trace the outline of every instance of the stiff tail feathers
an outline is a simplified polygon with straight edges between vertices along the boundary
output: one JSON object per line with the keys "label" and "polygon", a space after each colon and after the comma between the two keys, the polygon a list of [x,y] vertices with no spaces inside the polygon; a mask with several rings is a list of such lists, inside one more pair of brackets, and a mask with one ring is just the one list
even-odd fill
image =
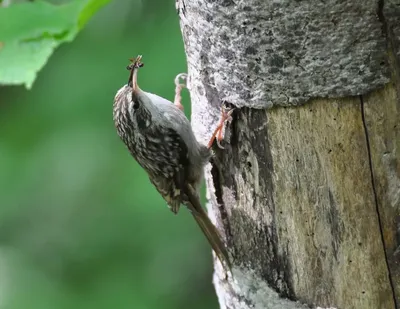
{"label": "stiff tail feathers", "polygon": [[223,266],[227,266],[231,271],[231,266],[228,253],[226,247],[223,242],[218,231],[213,223],[212,223],[207,214],[201,206],[200,202],[193,188],[189,185],[188,191],[189,203],[188,207],[191,211],[194,218],[209,242],[212,248],[221,262]]}
{"label": "stiff tail feathers", "polygon": [[212,248],[223,265],[227,265],[230,270],[231,266],[229,259],[228,253],[215,226],[210,220],[204,210],[202,214],[197,213],[193,213],[194,218],[208,240]]}

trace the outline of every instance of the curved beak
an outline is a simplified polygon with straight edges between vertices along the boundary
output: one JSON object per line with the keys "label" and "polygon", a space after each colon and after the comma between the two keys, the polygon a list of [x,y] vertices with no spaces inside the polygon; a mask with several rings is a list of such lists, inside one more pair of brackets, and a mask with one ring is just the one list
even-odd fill
{"label": "curved beak", "polygon": [[137,82],[137,79],[138,69],[143,66],[143,62],[142,64],[141,61],[142,56],[140,55],[135,58],[129,60],[132,62],[132,63],[126,68],[130,70],[130,74],[128,82],[128,86],[132,87],[132,89],[133,93],[137,93],[137,92],[139,89]]}

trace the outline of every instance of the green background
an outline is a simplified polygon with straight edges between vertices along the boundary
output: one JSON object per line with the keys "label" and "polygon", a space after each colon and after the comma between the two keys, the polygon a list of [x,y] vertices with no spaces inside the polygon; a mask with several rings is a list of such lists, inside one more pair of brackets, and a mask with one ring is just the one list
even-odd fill
{"label": "green background", "polygon": [[[145,66],[140,72],[139,83],[142,89],[172,100],[174,96],[173,80],[176,74],[186,71],[184,50],[174,0],[148,0],[142,1],[114,0],[98,12],[73,42],[59,47],[39,74],[31,90],[21,87],[0,87],[0,308],[20,309],[75,308],[135,308],[217,308],[217,300],[211,283],[212,275],[211,252],[206,241],[186,209],[182,208],[178,216],[174,216],[149,182],[147,176],[129,154],[117,136],[112,119],[112,106],[115,93],[128,80],[127,59],[142,53]],[[186,112],[191,113],[187,93],[183,96]]]}

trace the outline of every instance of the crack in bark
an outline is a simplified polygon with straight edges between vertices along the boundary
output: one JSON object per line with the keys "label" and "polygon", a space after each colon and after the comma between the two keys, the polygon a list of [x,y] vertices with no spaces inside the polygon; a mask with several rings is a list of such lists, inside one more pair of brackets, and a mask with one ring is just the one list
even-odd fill
{"label": "crack in bark", "polygon": [[213,181],[213,185],[214,185],[216,201],[217,201],[218,205],[223,205],[222,188],[221,189],[220,177],[219,172],[217,166],[213,160],[210,160],[211,166],[211,173]]}
{"label": "crack in bark", "polygon": [[227,212],[225,208],[223,197],[223,192],[220,174],[216,163],[215,163],[213,157],[210,161],[211,167],[211,171],[210,171],[215,192],[215,196],[220,215],[222,223],[223,224],[226,237],[226,241],[228,246],[232,245],[230,244],[232,237],[231,230]]}
{"label": "crack in bark", "polygon": [[378,2],[377,15],[379,19],[382,24],[382,30],[385,37],[388,37],[388,29],[386,20],[383,12],[384,6],[384,0],[378,0]]}
{"label": "crack in bark", "polygon": [[[373,170],[373,166],[371,154],[371,150],[369,138],[369,134],[365,116],[364,102],[362,94],[359,96],[360,100],[361,114],[362,120],[366,141],[369,169],[370,169],[371,183],[373,192],[374,200],[380,233],[386,265],[387,268],[389,281],[392,293],[393,301],[394,301],[395,309],[399,309],[397,301],[395,292],[395,288],[392,276],[388,258],[386,250],[386,245],[383,233],[383,226],[380,212],[379,207],[376,187],[374,175]],[[382,2],[384,1],[379,1]]]}
{"label": "crack in bark", "polygon": [[[385,4],[384,0],[378,0],[378,4],[377,15],[379,19],[382,24],[382,31],[386,38],[386,46],[389,54],[388,59],[389,66],[394,74],[391,75],[395,80],[393,81],[396,86],[397,92],[400,95],[400,82],[399,84],[400,76],[400,70],[398,69],[400,66],[400,58],[396,56],[397,52],[400,48],[400,45],[396,41],[396,35],[393,29],[393,20],[391,21],[390,17],[386,17],[384,12]],[[390,10],[390,7],[385,9]]]}

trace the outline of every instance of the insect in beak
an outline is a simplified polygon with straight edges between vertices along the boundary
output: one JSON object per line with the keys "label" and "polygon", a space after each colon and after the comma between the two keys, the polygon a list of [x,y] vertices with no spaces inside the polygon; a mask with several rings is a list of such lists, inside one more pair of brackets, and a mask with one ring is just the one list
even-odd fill
{"label": "insect in beak", "polygon": [[140,55],[135,58],[131,58],[129,59],[131,63],[127,66],[127,69],[130,70],[130,75],[128,81],[128,86],[132,87],[133,91],[133,92],[137,92],[138,88],[137,79],[137,69],[142,67],[145,65],[141,62],[142,56]]}

